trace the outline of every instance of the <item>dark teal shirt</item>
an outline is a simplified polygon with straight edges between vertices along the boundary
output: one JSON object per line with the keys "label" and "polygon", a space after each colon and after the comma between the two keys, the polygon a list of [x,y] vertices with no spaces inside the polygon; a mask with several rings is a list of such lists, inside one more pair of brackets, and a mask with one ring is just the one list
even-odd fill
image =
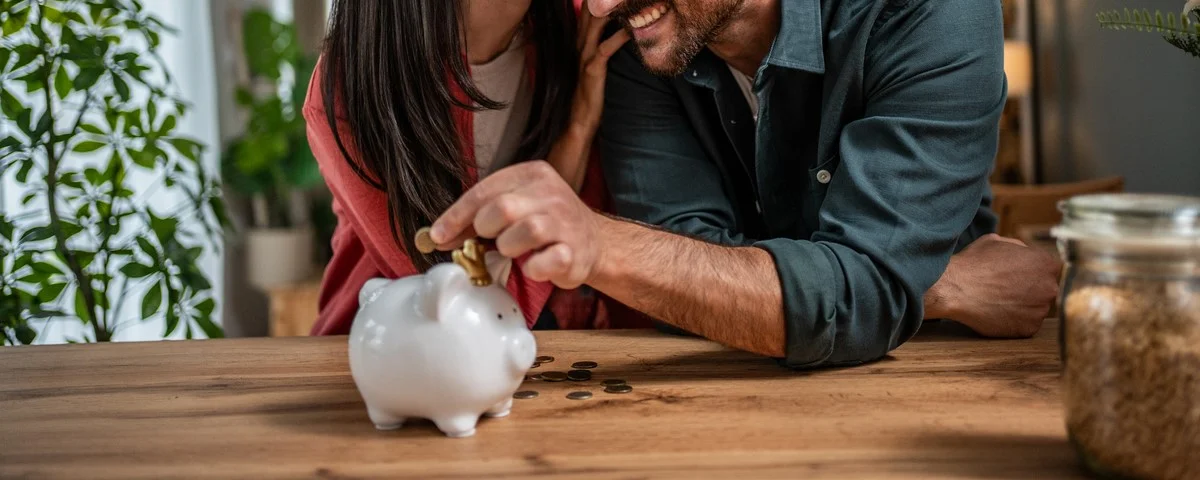
{"label": "dark teal shirt", "polygon": [[923,294],[940,278],[952,254],[995,226],[987,180],[997,150],[999,117],[1006,98],[1001,11],[999,1],[942,2],[931,0],[782,0],[782,25],[770,51],[757,72],[754,88],[760,107],[757,123],[727,64],[705,49],[682,75],[669,79],[648,74],[629,46],[611,60],[600,140],[607,182],[620,215],[719,244],[759,247],[772,254],[782,286],[787,330],[786,365],[797,368],[854,364],[878,359],[911,337],[923,322]]}

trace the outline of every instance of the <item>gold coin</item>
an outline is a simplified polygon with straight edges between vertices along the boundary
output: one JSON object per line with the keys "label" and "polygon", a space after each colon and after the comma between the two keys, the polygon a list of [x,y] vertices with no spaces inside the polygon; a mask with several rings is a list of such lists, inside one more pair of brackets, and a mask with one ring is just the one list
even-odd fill
{"label": "gold coin", "polygon": [[432,228],[428,227],[423,227],[416,232],[414,242],[416,247],[421,253],[428,254],[433,253],[436,249],[437,245],[432,239],[430,233]]}
{"label": "gold coin", "polygon": [[566,373],[562,372],[546,372],[541,374],[542,380],[549,382],[560,382],[564,381],[568,378]]}

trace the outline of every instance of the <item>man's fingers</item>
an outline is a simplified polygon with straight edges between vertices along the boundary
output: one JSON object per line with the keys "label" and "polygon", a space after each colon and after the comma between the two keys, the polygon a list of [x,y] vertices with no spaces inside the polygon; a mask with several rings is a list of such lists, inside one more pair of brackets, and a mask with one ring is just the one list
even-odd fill
{"label": "man's fingers", "polygon": [[530,161],[499,170],[481,181],[468,191],[445,211],[433,224],[430,233],[432,240],[439,245],[448,244],[454,239],[461,237],[466,229],[471,227],[480,209],[496,196],[513,191],[522,183],[522,176],[527,174],[527,169],[533,168]]}
{"label": "man's fingers", "polygon": [[[564,278],[569,271],[573,262],[573,252],[566,244],[557,243],[529,257],[522,267],[522,271],[531,279],[535,281],[549,281]],[[564,288],[574,288],[569,285],[558,285]]]}
{"label": "man's fingers", "polygon": [[517,258],[529,252],[540,249],[554,242],[555,229],[552,224],[553,220],[550,216],[542,214],[535,214],[522,219],[503,231],[496,239],[496,246],[499,253],[510,258]]}
{"label": "man's fingers", "polygon": [[497,238],[501,233],[520,220],[533,214],[537,207],[537,203],[531,198],[513,193],[506,193],[497,196],[479,209],[473,223],[475,230],[479,236],[486,238]]}

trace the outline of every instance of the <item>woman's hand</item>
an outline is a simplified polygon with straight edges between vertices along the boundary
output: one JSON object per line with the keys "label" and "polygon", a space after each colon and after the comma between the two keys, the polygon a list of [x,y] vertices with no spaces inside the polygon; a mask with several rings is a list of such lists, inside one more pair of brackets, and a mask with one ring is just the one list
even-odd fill
{"label": "woman's hand", "polygon": [[577,43],[580,58],[578,83],[572,103],[570,122],[562,137],[557,141],[546,159],[577,193],[581,189],[587,167],[588,158],[603,109],[605,81],[608,61],[631,37],[624,28],[602,41],[600,37],[608,19],[594,17],[586,7],[579,12],[579,25]]}

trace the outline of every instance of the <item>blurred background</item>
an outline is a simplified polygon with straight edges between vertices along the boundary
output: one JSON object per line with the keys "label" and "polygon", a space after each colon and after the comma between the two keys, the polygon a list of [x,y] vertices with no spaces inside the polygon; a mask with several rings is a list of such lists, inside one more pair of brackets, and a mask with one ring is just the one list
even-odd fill
{"label": "blurred background", "polygon": [[[46,2],[52,10],[33,8],[31,0],[0,0],[5,38],[0,43],[0,83],[4,117],[0,121],[0,281],[0,327],[6,344],[306,334],[315,318],[320,279],[334,222],[326,189],[308,147],[300,108],[324,31],[330,0],[167,0],[119,1]],[[1001,233],[1053,250],[1047,230],[1058,221],[1056,201],[1081,192],[1130,191],[1200,195],[1200,59],[1165,41],[1162,33],[1112,29],[1142,16],[1110,18],[1097,15],[1132,6],[1178,19],[1184,0],[1004,0],[1009,101],[1001,122],[1001,142],[992,179]],[[68,53],[49,61],[36,47],[50,37]],[[79,25],[103,25],[102,31],[79,29]],[[30,28],[43,15],[45,30]]]}

